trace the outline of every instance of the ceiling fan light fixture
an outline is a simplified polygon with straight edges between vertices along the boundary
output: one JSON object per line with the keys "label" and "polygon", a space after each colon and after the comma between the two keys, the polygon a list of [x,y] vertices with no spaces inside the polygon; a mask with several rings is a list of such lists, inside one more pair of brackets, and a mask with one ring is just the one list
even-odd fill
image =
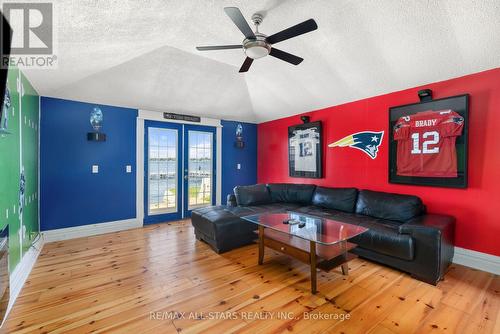
{"label": "ceiling fan light fixture", "polygon": [[255,40],[251,41],[247,41],[244,45],[244,49],[245,53],[249,58],[256,59],[261,58],[266,56],[270,54],[271,49],[270,45],[264,41],[260,40]]}
{"label": "ceiling fan light fixture", "polygon": [[314,20],[310,19],[283,30],[272,35],[268,36],[259,32],[259,26],[262,22],[264,17],[262,13],[256,13],[252,16],[252,20],[255,26],[255,33],[251,28],[241,12],[237,7],[225,7],[224,10],[231,20],[242,33],[245,37],[241,45],[196,46],[196,50],[200,51],[238,49],[243,48],[246,58],[239,70],[240,73],[247,72],[255,59],[259,59],[268,55],[294,65],[298,65],[305,59],[270,46],[277,43],[299,36],[317,29],[318,27]]}

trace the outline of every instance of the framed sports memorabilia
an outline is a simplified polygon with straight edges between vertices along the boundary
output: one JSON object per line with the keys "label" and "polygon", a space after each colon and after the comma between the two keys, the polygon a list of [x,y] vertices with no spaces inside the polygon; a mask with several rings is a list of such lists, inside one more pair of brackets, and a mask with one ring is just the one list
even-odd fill
{"label": "framed sports memorabilia", "polygon": [[314,178],[322,178],[322,131],[321,122],[317,121],[289,127],[288,130],[289,167],[289,174],[291,177]]}
{"label": "framed sports memorabilia", "polygon": [[444,187],[467,188],[467,162],[468,150],[469,94],[456,96],[389,108],[389,182],[394,183]]}

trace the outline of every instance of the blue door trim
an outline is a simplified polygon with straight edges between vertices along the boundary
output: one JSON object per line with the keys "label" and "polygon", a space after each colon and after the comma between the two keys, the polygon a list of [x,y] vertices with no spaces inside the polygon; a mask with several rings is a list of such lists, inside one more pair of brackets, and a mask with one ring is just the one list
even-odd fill
{"label": "blue door trim", "polygon": [[[183,174],[182,165],[182,136],[183,128],[182,124],[146,120],[144,123],[145,130],[144,132],[145,136],[144,141],[144,225],[152,224],[181,219],[182,217],[182,178]],[[149,127],[168,129],[174,129],[178,131],[178,148],[177,155],[178,159],[177,188],[178,193],[177,196],[177,212],[163,214],[149,215],[148,209],[149,205],[148,201],[149,197],[148,180],[149,173],[148,172],[148,161],[149,149],[148,145],[149,137]]]}
{"label": "blue door trim", "polygon": [[[187,169],[189,156],[189,146],[188,135],[189,131],[195,131],[212,132],[212,145],[213,149],[212,154],[212,160],[213,164],[212,169],[213,176],[212,181],[212,205],[215,205],[216,197],[216,178],[217,174],[216,165],[216,127],[211,126],[193,125],[184,125],[184,163],[185,169]],[[188,210],[188,198],[189,194],[188,187],[188,179],[184,177],[184,217],[191,217],[191,210]]]}

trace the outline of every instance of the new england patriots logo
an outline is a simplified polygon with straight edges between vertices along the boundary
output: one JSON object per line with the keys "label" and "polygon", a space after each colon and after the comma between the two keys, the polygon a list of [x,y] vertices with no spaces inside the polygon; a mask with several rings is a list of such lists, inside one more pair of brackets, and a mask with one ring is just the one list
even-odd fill
{"label": "new england patriots logo", "polygon": [[358,149],[369,155],[371,159],[375,159],[377,157],[378,149],[382,142],[384,131],[376,132],[366,131],[358,132],[347,136],[335,142],[328,145],[328,147],[349,147]]}

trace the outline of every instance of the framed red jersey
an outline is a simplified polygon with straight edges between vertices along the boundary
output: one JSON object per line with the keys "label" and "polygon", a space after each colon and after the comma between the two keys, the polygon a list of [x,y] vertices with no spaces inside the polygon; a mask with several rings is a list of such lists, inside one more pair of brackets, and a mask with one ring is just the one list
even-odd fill
{"label": "framed red jersey", "polygon": [[461,115],[451,109],[434,111],[432,110],[420,112],[412,115],[400,117],[393,129],[393,136],[395,141],[397,141],[397,175],[407,176],[430,177],[457,177],[457,162],[455,142],[457,137],[461,135],[463,131],[464,119]]}
{"label": "framed red jersey", "polygon": [[467,177],[467,134],[468,112],[468,95],[459,96],[390,108],[390,116],[389,181],[393,183],[404,183],[424,185],[451,187],[466,187]]}

